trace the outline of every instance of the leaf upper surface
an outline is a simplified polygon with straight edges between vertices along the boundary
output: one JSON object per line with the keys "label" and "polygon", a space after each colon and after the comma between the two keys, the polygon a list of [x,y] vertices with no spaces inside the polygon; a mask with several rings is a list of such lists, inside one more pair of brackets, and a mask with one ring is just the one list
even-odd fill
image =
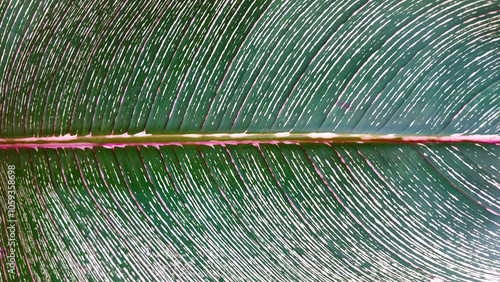
{"label": "leaf upper surface", "polygon": [[4,1],[0,3],[0,188],[2,280],[11,281],[178,281],[496,281],[500,279],[500,165],[499,39],[500,3],[486,0],[435,1],[312,1],[237,0],[221,1]]}

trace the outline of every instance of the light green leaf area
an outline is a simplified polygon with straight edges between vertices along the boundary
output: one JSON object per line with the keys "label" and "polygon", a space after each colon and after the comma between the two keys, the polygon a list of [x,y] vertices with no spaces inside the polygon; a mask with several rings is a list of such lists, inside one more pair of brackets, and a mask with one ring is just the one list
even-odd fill
{"label": "light green leaf area", "polygon": [[13,0],[0,2],[0,222],[0,281],[500,281],[500,3],[496,1],[365,1],[259,0],[197,1],[158,0],[22,1]]}

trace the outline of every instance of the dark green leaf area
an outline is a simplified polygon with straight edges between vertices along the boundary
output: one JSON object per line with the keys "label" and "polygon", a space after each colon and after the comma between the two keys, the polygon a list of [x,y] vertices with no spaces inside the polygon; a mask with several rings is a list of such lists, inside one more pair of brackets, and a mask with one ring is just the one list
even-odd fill
{"label": "dark green leaf area", "polygon": [[[498,193],[499,170],[497,145],[480,144],[353,144],[305,143],[299,144],[148,146],[0,150],[1,176],[6,178],[9,164],[15,166],[17,218],[17,245],[13,247],[21,279],[74,280],[188,280],[192,281],[247,280],[300,281],[359,280],[402,280],[419,281],[442,277],[456,281],[489,280],[497,278],[499,254]],[[2,229],[2,242],[8,242],[10,230]],[[9,211],[4,200],[1,207],[4,215]],[[2,186],[3,199],[7,198],[7,186]]]}
{"label": "dark green leaf area", "polygon": [[5,1],[1,3],[0,62],[0,134],[2,138],[76,135],[93,136],[145,133],[153,134],[255,132],[317,132],[425,135],[478,134],[499,134],[500,128],[498,26],[500,22],[498,2],[486,0],[461,0],[450,5],[441,1],[284,1],[157,1],[78,1],[62,3],[51,1]]}

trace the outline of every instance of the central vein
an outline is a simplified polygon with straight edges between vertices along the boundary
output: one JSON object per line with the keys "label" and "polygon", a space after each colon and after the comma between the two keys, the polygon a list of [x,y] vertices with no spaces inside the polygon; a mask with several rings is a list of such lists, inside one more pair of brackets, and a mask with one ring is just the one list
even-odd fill
{"label": "central vein", "polygon": [[170,134],[154,135],[142,133],[133,135],[123,134],[125,135],[85,136],[73,136],[69,135],[56,137],[40,137],[22,138],[0,139],[0,148],[31,147],[70,147],[103,146],[148,145],[190,144],[205,145],[239,144],[260,143],[295,143],[318,142],[344,143],[377,142],[421,143],[428,142],[467,142],[490,143],[500,143],[500,135],[494,135],[400,135],[392,134],[382,135],[360,134],[339,134],[323,132],[319,133],[296,133],[283,132],[279,133],[231,133],[209,134]]}

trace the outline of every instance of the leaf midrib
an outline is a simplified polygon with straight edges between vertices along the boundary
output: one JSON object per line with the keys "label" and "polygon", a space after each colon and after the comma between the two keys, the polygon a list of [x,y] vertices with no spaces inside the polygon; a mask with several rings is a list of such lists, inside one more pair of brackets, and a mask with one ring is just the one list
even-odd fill
{"label": "leaf midrib", "polygon": [[383,135],[377,134],[339,134],[323,132],[315,133],[296,133],[283,132],[279,133],[225,133],[203,134],[173,134],[153,135],[144,133],[133,135],[123,134],[123,135],[87,136],[71,136],[20,138],[0,139],[0,148],[25,147],[75,147],[98,146],[152,145],[171,145],[180,144],[211,145],[234,144],[263,143],[301,143],[318,142],[341,143],[385,142],[390,143],[425,143],[429,142],[450,143],[466,142],[485,143],[500,143],[500,135],[463,135],[459,134],[449,135],[409,135],[387,134]]}

